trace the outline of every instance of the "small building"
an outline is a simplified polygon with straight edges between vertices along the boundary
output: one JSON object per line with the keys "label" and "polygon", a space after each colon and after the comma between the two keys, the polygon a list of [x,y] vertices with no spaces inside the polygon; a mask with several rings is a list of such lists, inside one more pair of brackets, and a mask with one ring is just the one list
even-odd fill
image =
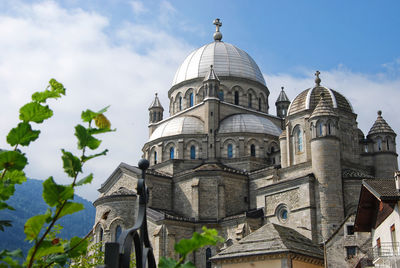
{"label": "small building", "polygon": [[400,246],[399,242],[400,234],[400,217],[399,212],[400,190],[400,172],[395,172],[395,179],[372,179],[363,181],[360,196],[355,222],[355,232],[370,232],[372,240],[371,250],[375,267],[400,267]]}
{"label": "small building", "polygon": [[227,268],[244,268],[248,267],[255,268],[259,267],[306,268],[315,268],[324,267],[324,254],[322,248],[311,240],[293,229],[280,225],[272,223],[268,223],[256,231],[250,234],[235,244],[227,248],[210,259],[216,267]]}

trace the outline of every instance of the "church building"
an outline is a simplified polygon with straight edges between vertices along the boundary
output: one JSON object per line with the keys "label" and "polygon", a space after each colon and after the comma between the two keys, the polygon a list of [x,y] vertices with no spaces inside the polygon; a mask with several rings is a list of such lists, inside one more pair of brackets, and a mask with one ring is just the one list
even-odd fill
{"label": "church building", "polygon": [[[150,196],[147,210],[149,233],[157,263],[161,256],[178,257],[174,250],[174,244],[183,238],[190,238],[194,231],[201,232],[202,225],[216,229],[225,240],[223,244],[202,249],[191,255],[190,259],[198,268],[219,267],[247,267],[245,263],[259,264],[263,262],[277,263],[278,267],[322,267],[326,261],[329,267],[352,267],[362,259],[368,258],[367,249],[370,245],[370,235],[354,233],[353,225],[363,179],[391,178],[398,167],[395,138],[396,134],[383,118],[381,111],[366,136],[357,125],[357,115],[348,99],[340,92],[323,83],[323,74],[317,71],[314,79],[310,78],[310,88],[303,90],[291,101],[282,87],[278,98],[271,106],[269,100],[270,91],[262,73],[253,58],[242,49],[222,41],[221,22],[216,18],[214,40],[190,53],[177,70],[168,94],[169,104],[162,104],[156,94],[149,108],[149,138],[143,147],[143,156],[151,162],[145,178]],[[136,167],[122,162],[99,189],[100,195],[96,201],[95,242],[116,241],[122,229],[134,226],[138,200],[135,186],[142,172]],[[169,117],[164,118],[164,106],[169,108]]]}

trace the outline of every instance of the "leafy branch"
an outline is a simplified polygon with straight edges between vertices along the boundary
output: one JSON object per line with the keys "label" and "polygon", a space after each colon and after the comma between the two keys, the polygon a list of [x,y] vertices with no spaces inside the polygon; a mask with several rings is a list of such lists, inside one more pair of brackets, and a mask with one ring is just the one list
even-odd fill
{"label": "leafy branch", "polygon": [[[61,152],[64,172],[73,179],[70,185],[58,185],[51,176],[43,182],[43,199],[49,207],[44,214],[36,215],[27,220],[24,227],[24,232],[27,240],[34,243],[25,261],[26,267],[41,266],[49,267],[54,264],[65,265],[68,259],[76,257],[86,253],[88,245],[87,237],[83,238],[74,237],[69,240],[63,240],[55,237],[54,232],[55,224],[60,218],[84,209],[82,204],[73,202],[75,188],[92,182],[93,174],[89,174],[78,180],[79,176],[83,173],[83,166],[87,161],[106,154],[108,150],[90,155],[85,154],[89,150],[97,150],[102,141],[94,136],[103,133],[112,132],[111,124],[104,114],[108,107],[97,112],[87,110],[81,113],[82,122],[87,123],[87,128],[79,123],[75,128],[75,135],[78,141],[77,146],[81,153],[80,158],[62,148]],[[10,131],[7,137],[7,142],[15,149],[11,151],[0,151],[0,169],[1,173],[0,196],[0,209],[14,209],[5,203],[14,193],[16,184],[20,184],[27,180],[23,170],[28,161],[24,154],[19,151],[18,146],[27,146],[39,137],[40,130],[32,130],[31,122],[39,124],[53,115],[53,111],[45,104],[48,99],[57,99],[66,93],[63,85],[52,78],[45,91],[33,93],[31,102],[21,107],[19,117],[22,122]],[[1,251],[0,256],[0,264],[5,263],[17,267],[13,258],[19,254],[15,252]],[[0,224],[0,229],[10,225],[10,221],[2,220]],[[96,127],[92,127],[93,120]]]}
{"label": "leafy branch", "polygon": [[159,268],[193,268],[195,267],[193,263],[189,261],[186,261],[187,255],[199,249],[208,245],[215,245],[219,242],[223,242],[225,240],[219,236],[217,230],[213,229],[209,229],[203,226],[202,228],[203,232],[201,233],[194,232],[192,238],[188,239],[183,239],[176,243],[174,247],[175,251],[181,255],[178,261],[171,258],[161,257],[159,264]]}

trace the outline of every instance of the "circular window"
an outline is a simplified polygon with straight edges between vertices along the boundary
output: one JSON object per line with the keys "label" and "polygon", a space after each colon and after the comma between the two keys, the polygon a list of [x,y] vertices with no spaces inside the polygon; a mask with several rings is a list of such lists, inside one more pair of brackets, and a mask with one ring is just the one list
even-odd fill
{"label": "circular window", "polygon": [[284,204],[280,204],[282,205],[279,205],[276,211],[276,215],[278,218],[280,222],[287,222],[289,215],[289,211],[286,205]]}

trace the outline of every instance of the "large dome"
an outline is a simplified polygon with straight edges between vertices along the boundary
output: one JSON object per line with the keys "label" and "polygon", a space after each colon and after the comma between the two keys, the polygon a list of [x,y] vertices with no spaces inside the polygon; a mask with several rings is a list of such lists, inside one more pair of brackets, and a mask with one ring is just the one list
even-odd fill
{"label": "large dome", "polygon": [[280,128],[279,128],[272,122],[267,118],[251,114],[238,114],[227,117],[220,123],[219,132],[220,134],[225,133],[258,133],[269,134],[275,136],[279,136],[282,132]]}
{"label": "large dome", "polygon": [[255,61],[244,51],[236,47],[231,44],[220,41],[216,41],[203,46],[189,54],[178,69],[175,75],[172,85],[173,86],[187,80],[196,78],[205,77],[210,68],[210,65],[213,65],[215,72],[219,77],[228,76],[246,78],[260,83],[265,86],[265,81],[259,68]]}

